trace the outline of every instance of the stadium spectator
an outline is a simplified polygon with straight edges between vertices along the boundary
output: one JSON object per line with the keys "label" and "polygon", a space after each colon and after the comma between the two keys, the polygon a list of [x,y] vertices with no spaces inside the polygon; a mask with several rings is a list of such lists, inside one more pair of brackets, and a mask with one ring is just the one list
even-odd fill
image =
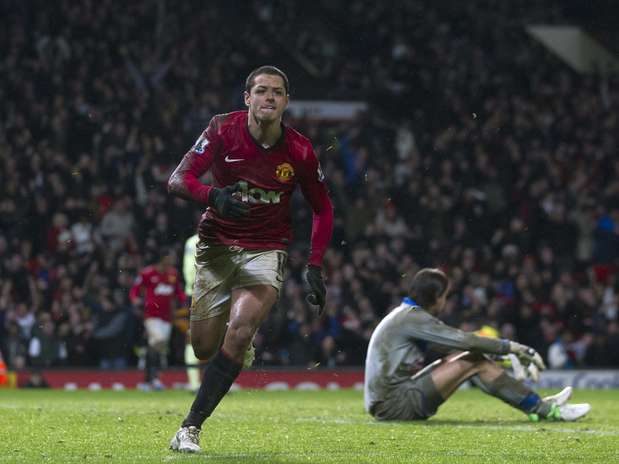
{"label": "stadium spectator", "polygon": [[[225,2],[214,1],[205,9],[196,1],[183,2],[159,16],[143,2],[60,2],[4,2],[0,7],[5,27],[0,31],[0,97],[3,105],[0,126],[0,342],[5,345],[19,311],[31,319],[56,311],[52,302],[64,298],[62,311],[72,323],[56,333],[66,342],[69,365],[97,365],[92,336],[95,292],[67,296],[66,285],[82,288],[91,262],[96,262],[95,285],[126,294],[139,269],[158,259],[160,246],[171,245],[180,253],[183,239],[196,229],[190,204],[165,195],[165,183],[176,162],[176,156],[214,114],[239,105],[238,77],[258,63],[281,60],[295,73],[295,93],[308,98],[365,100],[370,110],[351,122],[287,120],[311,137],[328,179],[337,210],[333,246],[325,257],[324,271],[341,319],[349,307],[361,320],[365,341],[387,307],[400,301],[414,272],[424,266],[443,266],[454,280],[454,294],[445,309],[466,307],[472,325],[512,326],[514,338],[539,350],[546,358],[554,336],[569,328],[574,341],[594,339],[573,362],[573,367],[586,367],[597,351],[596,336],[616,347],[617,312],[613,308],[619,255],[617,251],[617,117],[619,97],[617,76],[583,75],[574,72],[528,37],[523,27],[528,23],[565,24],[560,4],[525,0],[499,3],[490,8],[480,0],[442,6],[439,1],[402,1],[395,7],[365,0],[314,2],[310,8],[291,2],[254,2],[251,8],[232,12]],[[288,364],[299,325],[309,328],[311,340],[320,340],[324,329],[295,287],[301,287],[303,264],[292,257],[305,254],[311,215],[293,198],[296,239],[292,242],[279,311],[272,311],[256,339],[257,364]],[[127,200],[133,238],[118,240],[118,252],[99,232],[102,220],[117,201]],[[389,238],[376,219],[392,208],[407,233]],[[337,346],[335,363],[349,363],[363,355],[363,347]],[[33,331],[23,330],[21,338],[10,337],[17,354],[27,352]],[[450,312],[450,324],[461,325],[464,312]],[[133,330],[130,345],[139,345],[140,330]],[[297,324],[286,324],[293,307]],[[58,330],[67,320],[53,317]],[[312,363],[319,362],[321,354],[311,352]],[[616,357],[599,360],[618,366]],[[585,296],[586,312],[577,309]],[[367,28],[368,18],[381,27]],[[396,256],[396,267],[384,253]],[[592,298],[578,289],[592,289]],[[299,24],[310,32],[299,35]]]}
{"label": "stadium spectator", "polygon": [[101,292],[98,302],[100,306],[99,310],[94,317],[94,324],[92,336],[97,352],[99,360],[99,366],[104,369],[121,369],[127,366],[126,354],[127,350],[126,329],[128,316],[126,311],[113,302],[109,295]]}
{"label": "stadium spectator", "polygon": [[49,384],[43,375],[41,371],[37,370],[33,370],[30,374],[28,381],[24,384],[23,388],[29,388],[27,389],[38,388],[50,388]]}
{"label": "stadium spectator", "polygon": [[117,200],[108,211],[104,214],[99,227],[99,232],[103,238],[105,245],[113,251],[119,251],[123,249],[137,250],[134,234],[135,222],[132,212],[130,210],[131,201],[128,197],[124,197]]}
{"label": "stadium spectator", "polygon": [[37,325],[34,329],[29,344],[28,353],[32,366],[43,367],[57,366],[62,365],[67,356],[66,349],[62,340],[56,332],[56,328],[49,314],[43,313],[38,317]]}

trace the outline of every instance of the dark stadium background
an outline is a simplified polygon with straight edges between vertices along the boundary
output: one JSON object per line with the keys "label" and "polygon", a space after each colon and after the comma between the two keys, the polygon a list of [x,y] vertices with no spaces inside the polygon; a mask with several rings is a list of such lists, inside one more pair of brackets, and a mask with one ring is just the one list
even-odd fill
{"label": "dark stadium background", "polygon": [[[404,295],[409,277],[422,266],[441,266],[456,282],[443,319],[470,331],[491,325],[501,335],[537,348],[552,368],[619,368],[619,153],[619,79],[610,72],[579,73],[526,33],[526,24],[578,25],[617,57],[616,2],[540,1],[282,1],[4,1],[0,1],[0,43],[0,349],[9,369],[21,371],[52,367],[94,367],[112,351],[134,367],[142,340],[140,320],[128,302],[128,290],[139,268],[156,260],[162,247],[172,245],[182,254],[183,241],[194,231],[201,207],[166,195],[168,175],[214,114],[242,108],[243,81],[250,70],[265,63],[279,66],[289,74],[292,100],[364,102],[368,109],[350,119],[331,120],[291,115],[286,120],[314,141],[336,208],[335,234],[324,264],[329,286],[327,316],[321,321],[305,302],[302,279],[312,214],[301,201],[294,210],[298,236],[290,251],[288,275],[280,301],[257,338],[257,366],[362,366],[370,334],[381,317]],[[169,362],[181,367],[185,338],[177,327]],[[122,330],[102,338],[102,331],[114,316],[123,318]],[[28,353],[35,338],[42,347],[39,357]]]}

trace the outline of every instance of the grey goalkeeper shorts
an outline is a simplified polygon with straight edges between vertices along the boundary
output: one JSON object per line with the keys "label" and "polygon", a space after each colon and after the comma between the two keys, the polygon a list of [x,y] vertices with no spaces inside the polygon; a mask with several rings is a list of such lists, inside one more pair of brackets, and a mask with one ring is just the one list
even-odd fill
{"label": "grey goalkeeper shorts", "polygon": [[395,386],[388,392],[385,400],[374,404],[370,408],[370,413],[378,420],[401,420],[405,421],[416,420],[424,420],[436,414],[439,407],[445,400],[441,396],[436,387],[431,377],[430,372],[418,378],[407,380]]}

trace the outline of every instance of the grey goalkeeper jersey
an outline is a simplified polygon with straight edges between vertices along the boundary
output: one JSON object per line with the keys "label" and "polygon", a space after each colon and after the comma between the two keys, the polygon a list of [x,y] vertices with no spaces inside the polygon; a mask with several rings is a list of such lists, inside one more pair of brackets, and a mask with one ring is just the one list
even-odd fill
{"label": "grey goalkeeper jersey", "polygon": [[365,410],[369,411],[370,406],[376,402],[383,401],[391,388],[407,380],[425,366],[425,355],[429,345],[436,350],[470,350],[484,353],[507,354],[509,349],[509,341],[478,336],[470,332],[465,332],[447,325],[424,310],[409,298],[405,298],[402,303],[387,315],[377,326],[370,340],[365,365],[364,396]]}

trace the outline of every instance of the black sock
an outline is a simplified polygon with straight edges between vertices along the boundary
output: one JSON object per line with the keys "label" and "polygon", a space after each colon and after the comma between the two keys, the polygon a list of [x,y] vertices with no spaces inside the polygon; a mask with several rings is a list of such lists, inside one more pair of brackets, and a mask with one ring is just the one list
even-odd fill
{"label": "black sock", "polygon": [[150,347],[147,348],[145,367],[145,382],[149,383],[156,379],[159,361],[159,355],[157,351]]}
{"label": "black sock", "polygon": [[202,382],[189,413],[183,422],[182,427],[194,426],[200,428],[205,420],[210,416],[213,411],[230,388],[242,369],[242,365],[235,362],[226,356],[221,349],[211,362],[205,368]]}

